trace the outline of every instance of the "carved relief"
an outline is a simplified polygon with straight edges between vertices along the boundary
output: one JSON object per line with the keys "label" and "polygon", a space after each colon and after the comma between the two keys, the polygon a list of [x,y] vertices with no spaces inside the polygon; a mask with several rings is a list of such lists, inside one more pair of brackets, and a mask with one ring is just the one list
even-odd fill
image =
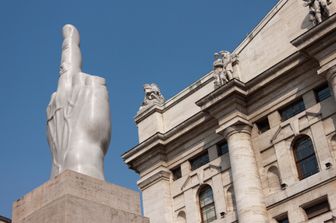
{"label": "carved relief", "polygon": [[154,105],[163,105],[165,101],[165,100],[157,84],[153,83],[151,84],[146,84],[144,85],[144,89],[145,95],[144,100],[141,107],[140,106],[140,110],[150,107]]}
{"label": "carved relief", "polygon": [[229,53],[231,52],[225,51],[221,51],[219,52],[214,54],[215,60],[213,64],[214,70],[213,74],[214,72],[215,83],[214,81],[215,87],[219,87],[225,84],[230,80],[234,78],[239,79],[239,70],[238,65],[239,61],[238,59],[238,55],[234,54]]}
{"label": "carved relief", "polygon": [[304,5],[305,7],[309,7],[309,13],[310,19],[314,25],[316,25],[320,23],[324,20],[328,18],[330,16],[330,12],[329,5],[333,2],[330,0],[302,0],[304,1]]}

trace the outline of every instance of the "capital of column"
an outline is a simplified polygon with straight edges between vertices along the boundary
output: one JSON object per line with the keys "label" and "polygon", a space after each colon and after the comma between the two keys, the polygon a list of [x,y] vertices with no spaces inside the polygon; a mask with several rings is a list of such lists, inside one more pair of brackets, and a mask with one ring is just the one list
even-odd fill
{"label": "capital of column", "polygon": [[234,134],[241,133],[245,133],[250,135],[251,134],[252,126],[248,124],[244,123],[237,123],[235,124],[230,126],[225,129],[222,134],[224,137],[225,138],[227,139]]}
{"label": "capital of column", "polygon": [[333,66],[329,68],[325,73],[325,78],[330,82],[331,82],[335,81],[336,75],[336,66]]}

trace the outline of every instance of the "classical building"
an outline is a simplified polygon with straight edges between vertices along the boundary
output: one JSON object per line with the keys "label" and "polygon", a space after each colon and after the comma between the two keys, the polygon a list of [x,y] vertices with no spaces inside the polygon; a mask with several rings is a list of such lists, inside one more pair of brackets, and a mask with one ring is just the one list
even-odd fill
{"label": "classical building", "polygon": [[237,222],[244,223],[289,222],[293,223],[306,222],[336,222],[336,13],[336,2],[324,0],[280,0],[261,22],[233,52],[222,51],[215,54],[213,70],[172,98],[165,101],[157,86],[146,85],[145,101],[135,119],[138,128],[139,144],[124,154],[123,158],[130,168],[140,175],[138,183],[143,195],[144,215],[149,217],[151,223],[198,223],[203,222],[226,223]]}

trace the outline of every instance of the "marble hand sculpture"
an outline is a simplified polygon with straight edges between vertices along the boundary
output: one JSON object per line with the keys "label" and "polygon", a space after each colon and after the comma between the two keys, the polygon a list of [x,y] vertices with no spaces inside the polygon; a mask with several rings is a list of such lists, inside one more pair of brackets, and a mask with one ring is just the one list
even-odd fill
{"label": "marble hand sculpture", "polygon": [[104,157],[107,152],[111,136],[111,122],[108,92],[103,78],[86,74],[81,71],[82,60],[80,48],[80,36],[78,31],[73,25],[65,25],[63,28],[63,39],[60,74],[57,91],[52,94],[50,102],[47,109],[47,129],[48,141],[52,154],[52,165],[51,178],[53,178],[65,170],[69,169],[80,173],[100,179],[104,180]]}
{"label": "marble hand sculpture", "polygon": [[304,6],[309,7],[309,11],[310,19],[313,23],[315,25],[316,25],[322,22],[322,21],[330,16],[329,7],[330,4],[332,3],[331,0],[302,0],[305,2],[304,5]]}
{"label": "marble hand sculpture", "polygon": [[161,105],[166,101],[161,93],[160,89],[157,84],[153,83],[151,84],[145,84],[144,87],[144,91],[145,95],[144,100],[140,109],[141,110],[145,108],[152,107],[150,106],[157,104],[157,105]]}

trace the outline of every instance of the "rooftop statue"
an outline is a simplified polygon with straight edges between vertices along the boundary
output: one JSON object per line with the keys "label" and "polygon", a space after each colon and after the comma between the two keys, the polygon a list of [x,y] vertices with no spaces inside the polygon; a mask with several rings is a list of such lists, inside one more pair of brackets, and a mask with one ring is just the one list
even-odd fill
{"label": "rooftop statue", "polygon": [[227,51],[221,51],[219,52],[214,54],[215,60],[213,64],[214,69],[215,87],[218,87],[223,85],[233,78],[239,79],[237,74],[235,74],[235,70],[234,67],[238,65],[238,56]]}
{"label": "rooftop statue", "polygon": [[144,91],[145,95],[144,100],[141,107],[140,108],[141,111],[142,109],[150,107],[156,104],[157,105],[162,105],[165,101],[165,100],[157,84],[153,83],[151,84],[145,84],[144,87]]}
{"label": "rooftop statue", "polygon": [[65,25],[63,28],[63,35],[64,39],[62,47],[61,65],[57,91],[52,94],[50,102],[47,109],[47,129],[48,141],[52,154],[52,165],[51,178],[53,178],[65,170],[68,169],[100,179],[104,179],[103,160],[109,145],[111,133],[111,122],[108,93],[105,84],[105,79],[99,77],[86,74],[81,71],[82,59],[80,48],[80,36],[78,31],[73,25]]}
{"label": "rooftop statue", "polygon": [[305,7],[309,7],[309,11],[310,19],[313,23],[315,25],[316,25],[322,22],[322,21],[330,16],[329,7],[329,5],[333,2],[330,0],[302,0],[305,2],[304,5]]}

